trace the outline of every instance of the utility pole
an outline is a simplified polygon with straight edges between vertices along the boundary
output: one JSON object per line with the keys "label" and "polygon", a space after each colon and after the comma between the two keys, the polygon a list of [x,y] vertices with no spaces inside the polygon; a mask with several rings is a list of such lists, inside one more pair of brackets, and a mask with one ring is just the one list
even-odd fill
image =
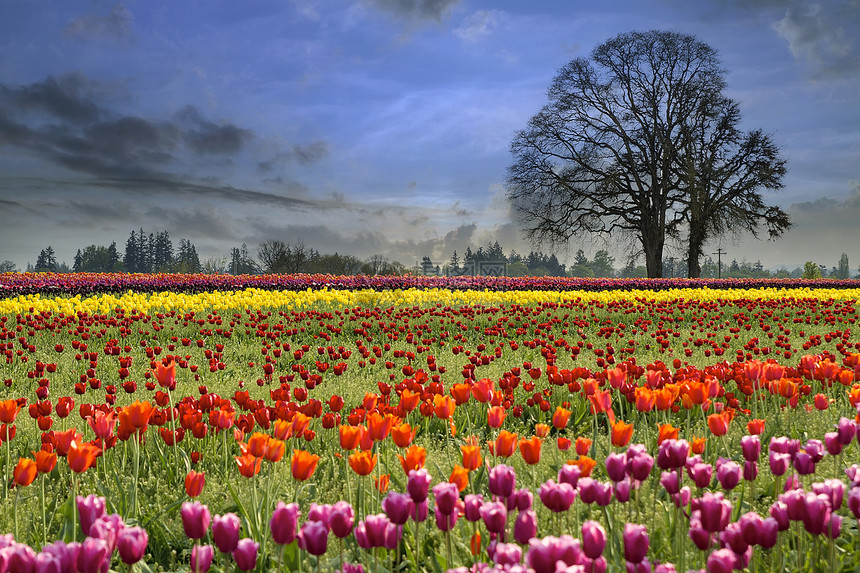
{"label": "utility pole", "polygon": [[713,253],[718,256],[718,279],[721,278],[721,255],[723,254],[727,254],[726,252],[721,249],[719,246],[717,252]]}

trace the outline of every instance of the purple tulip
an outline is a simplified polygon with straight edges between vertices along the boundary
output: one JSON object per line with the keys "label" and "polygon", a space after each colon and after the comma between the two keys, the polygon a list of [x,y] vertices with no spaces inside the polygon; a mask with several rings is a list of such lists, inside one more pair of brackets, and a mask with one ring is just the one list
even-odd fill
{"label": "purple tulip", "polygon": [[638,564],[646,557],[649,548],[650,540],[648,535],[646,526],[632,523],[626,523],[623,534],[624,552],[625,560],[631,563]]}
{"label": "purple tulip", "polygon": [[713,467],[709,464],[698,462],[688,467],[688,474],[698,488],[704,488],[710,485],[713,473]]}
{"label": "purple tulip", "polygon": [[796,453],[793,460],[793,465],[798,474],[803,475],[809,475],[815,472],[815,464],[814,457],[805,451],[801,451]]}
{"label": "purple tulip", "polygon": [[14,543],[3,550],[8,561],[3,571],[29,573],[35,573],[36,562],[37,556],[34,550],[25,544],[19,543]]}
{"label": "purple tulip", "polygon": [[488,488],[491,493],[502,498],[506,498],[512,495],[516,486],[516,475],[513,468],[503,464],[492,467],[489,473],[488,480]]}
{"label": "purple tulip", "polygon": [[606,545],[607,537],[605,531],[600,523],[592,520],[582,523],[581,534],[581,538],[582,548],[585,555],[591,559],[596,559],[601,556]]}
{"label": "purple tulip", "polygon": [[283,501],[279,501],[274,511],[270,520],[270,529],[275,543],[281,545],[287,545],[293,542],[297,536],[298,522],[301,513],[300,508],[296,503],[285,504]]}
{"label": "purple tulip", "polygon": [[255,569],[257,563],[259,544],[250,538],[243,538],[238,542],[236,550],[232,554],[237,567],[243,571],[249,571]]}
{"label": "purple tulip", "polygon": [[72,542],[67,544],[61,540],[58,540],[53,543],[43,547],[42,553],[49,554],[55,557],[60,565],[60,573],[76,573],[77,562],[77,558],[80,547],[80,543],[76,542]]}
{"label": "purple tulip", "polygon": [[824,457],[826,450],[824,443],[820,440],[816,439],[808,439],[803,449],[808,455],[810,455],[814,464],[819,463]]}
{"label": "purple tulip", "polygon": [[791,490],[802,490],[802,486],[798,474],[793,474],[787,478],[783,488],[784,492],[787,492]]}
{"label": "purple tulip", "polygon": [[838,432],[827,432],[824,437],[824,443],[828,454],[834,456],[839,455],[842,451],[844,445],[840,439]]}
{"label": "purple tulip", "polygon": [[567,534],[560,537],[547,536],[542,539],[533,538],[529,542],[529,548],[526,554],[526,563],[537,573],[554,573],[558,571],[567,571],[566,566],[581,565],[584,561],[578,541]]}
{"label": "purple tulip", "polygon": [[766,549],[773,547],[777,541],[780,526],[776,519],[772,517],[769,517],[762,520],[760,528],[757,533],[756,541],[759,546]]}
{"label": "purple tulip", "polygon": [[210,569],[214,554],[214,548],[210,545],[195,545],[192,549],[190,560],[191,572],[194,573],[206,573]]}
{"label": "purple tulip", "polygon": [[579,478],[578,487],[580,499],[583,503],[590,504],[596,502],[597,498],[597,494],[596,487],[598,482],[590,477]]}
{"label": "purple tulip", "polygon": [[417,470],[410,470],[408,475],[407,484],[407,491],[416,504],[421,502],[427,499],[429,492],[429,487],[432,479],[426,468],[421,468]]}
{"label": "purple tulip", "polygon": [[784,501],[778,500],[772,504],[769,510],[769,514],[777,523],[779,531],[785,531],[789,529],[790,521],[788,514],[788,509],[787,505]]}
{"label": "purple tulip", "polygon": [[104,515],[94,522],[90,528],[90,537],[95,537],[107,541],[109,553],[113,553],[116,547],[117,540],[120,533],[125,527],[124,523],[121,516],[117,514],[112,514],[108,515]]}
{"label": "purple tulip", "polygon": [[737,522],[744,539],[748,545],[754,545],[758,543],[758,537],[762,526],[763,520],[761,516],[756,513],[751,511],[740,516]]}
{"label": "purple tulip", "polygon": [[627,457],[623,454],[613,452],[608,454],[605,460],[605,464],[607,475],[613,482],[617,482],[625,478],[626,473]]}
{"label": "purple tulip", "polygon": [[708,556],[707,563],[707,569],[708,573],[732,573],[735,562],[735,553],[729,549],[725,548],[714,551]]}
{"label": "purple tulip", "polygon": [[837,424],[837,433],[842,444],[845,446],[849,445],[857,433],[857,425],[855,420],[844,417],[842,417]]}
{"label": "purple tulip", "polygon": [[668,439],[661,443],[658,450],[657,465],[664,470],[684,467],[686,462],[689,451],[689,444],[686,440]]}
{"label": "purple tulip", "polygon": [[[654,458],[646,453],[642,452],[628,458],[626,471],[631,477],[638,482],[644,481],[650,474],[654,464]],[[628,448],[628,455],[630,451]]]}
{"label": "purple tulip", "polygon": [[726,528],[720,534],[720,541],[724,547],[728,547],[737,554],[743,554],[748,549],[749,545],[742,532],[740,522],[734,522],[728,524]]}
{"label": "purple tulip", "polygon": [[458,519],[458,512],[455,511],[448,514],[436,511],[435,514],[435,521],[438,529],[443,532],[449,531],[453,529]]}
{"label": "purple tulip", "polygon": [[668,494],[672,495],[678,493],[680,489],[680,481],[678,473],[673,471],[664,471],[661,476],[660,483],[664,488]]}
{"label": "purple tulip", "polygon": [[860,486],[854,486],[849,490],[847,502],[848,507],[852,513],[856,517],[854,518],[860,519]]}
{"label": "purple tulip", "polygon": [[117,542],[117,546],[118,552],[123,563],[130,565],[136,563],[141,560],[145,553],[148,543],[148,534],[144,529],[138,526],[124,528],[119,535]]}
{"label": "purple tulip", "polygon": [[633,483],[630,477],[626,477],[625,479],[615,484],[614,493],[616,500],[622,503],[629,501],[630,495],[630,491]]}
{"label": "purple tulip", "polygon": [[839,510],[842,506],[844,494],[844,485],[842,481],[837,479],[828,479],[823,482],[813,483],[812,488],[813,493],[819,494],[823,494],[827,496],[832,510],[835,511]]}
{"label": "purple tulip", "polygon": [[501,502],[487,502],[480,507],[479,514],[484,523],[487,530],[491,533],[499,534],[505,531],[507,516],[507,510],[505,505]]}
{"label": "purple tulip", "polygon": [[677,494],[671,496],[674,503],[676,507],[686,507],[691,501],[692,496],[691,489],[687,486],[683,486]]}
{"label": "purple tulip", "polygon": [[698,501],[696,505],[701,514],[701,523],[703,528],[710,533],[723,531],[727,526],[731,516],[732,506],[731,502],[725,498],[721,492],[714,493],[706,492]]}
{"label": "purple tulip", "polygon": [[746,461],[757,462],[759,459],[761,451],[761,445],[759,435],[746,435],[741,438],[740,442],[743,456]]}
{"label": "purple tulip", "polygon": [[212,523],[212,540],[220,552],[225,553],[232,553],[237,548],[241,523],[239,517],[234,513],[227,513],[222,516],[218,515],[214,516]]}
{"label": "purple tulip", "polygon": [[371,549],[385,546],[387,530],[391,522],[385,514],[376,514],[366,516],[364,520],[359,522],[355,528],[354,534],[358,545],[364,549]]}
{"label": "purple tulip", "polygon": [[516,518],[514,526],[514,538],[516,542],[522,545],[528,544],[535,537],[537,530],[537,518],[535,513],[532,509],[519,512]]}
{"label": "purple tulip", "polygon": [[356,564],[344,563],[342,569],[336,573],[366,573],[362,564]]}
{"label": "purple tulip", "polygon": [[754,462],[746,461],[744,464],[743,473],[743,477],[745,481],[754,481],[758,475],[758,463]]}
{"label": "purple tulip", "polygon": [[464,502],[464,516],[468,521],[473,523],[479,521],[481,518],[480,510],[484,503],[483,495],[479,494],[466,494]]}
{"label": "purple tulip", "polygon": [[788,519],[792,521],[799,521],[803,519],[806,507],[805,494],[801,489],[792,489],[780,495],[777,501],[783,501],[786,506]]}
{"label": "purple tulip", "polygon": [[614,488],[612,483],[607,483],[597,482],[594,487],[596,496],[595,503],[601,507],[606,507],[611,503],[613,496]]}
{"label": "purple tulip", "polygon": [[822,494],[817,494],[810,492],[805,495],[804,499],[805,507],[804,514],[802,519],[806,530],[813,535],[821,535],[826,531],[830,521],[831,513],[831,509],[829,500],[827,496]]}
{"label": "purple tulip", "polygon": [[414,502],[409,494],[392,491],[382,500],[382,509],[392,522],[399,525],[405,524],[408,520],[410,516]]}
{"label": "purple tulip", "polygon": [[428,502],[425,498],[425,500],[421,502],[415,502],[411,516],[413,521],[416,523],[421,523],[427,519],[429,512],[428,506]]}
{"label": "purple tulip", "polygon": [[564,483],[557,483],[553,480],[549,480],[540,486],[539,494],[541,501],[547,508],[556,513],[567,511],[573,503],[576,494],[574,488],[570,484]]}
{"label": "purple tulip", "polygon": [[63,573],[62,565],[59,559],[50,553],[40,552],[36,556],[33,563],[34,567],[33,569],[34,573]]}
{"label": "purple tulip", "polygon": [[558,483],[567,483],[576,488],[582,472],[579,466],[571,464],[563,464],[559,470],[558,475]]}
{"label": "purple tulip", "polygon": [[389,550],[396,549],[402,535],[402,526],[389,522],[385,534],[384,547]]}
{"label": "purple tulip", "polygon": [[512,543],[499,543],[494,546],[494,551],[492,558],[493,563],[500,566],[519,564],[522,558],[522,550],[520,546]]}
{"label": "purple tulip", "polygon": [[331,505],[311,503],[309,509],[307,517],[307,521],[318,521],[323,523],[328,529],[329,525],[329,516],[331,509]]}
{"label": "purple tulip", "polygon": [[841,534],[842,516],[832,512],[830,522],[825,532],[827,536],[832,539],[836,539]]}
{"label": "purple tulip", "polygon": [[312,555],[317,556],[324,554],[327,548],[328,535],[329,531],[324,522],[320,520],[316,521],[308,520],[303,524],[297,537],[299,547]]}
{"label": "purple tulip", "polygon": [[99,538],[88,537],[83,541],[78,557],[78,573],[106,573],[109,567],[111,554],[107,542]]}
{"label": "purple tulip", "polygon": [[716,469],[717,479],[723,489],[727,490],[731,490],[738,485],[741,475],[741,468],[736,462],[722,458],[717,459]]}
{"label": "purple tulip", "polygon": [[459,490],[456,484],[449,482],[439,482],[433,489],[435,500],[435,513],[447,515],[454,513],[459,496]]}
{"label": "purple tulip", "polygon": [[782,476],[787,470],[791,461],[791,457],[789,454],[771,451],[769,455],[769,462],[771,473],[775,476]]}
{"label": "purple tulip", "polygon": [[333,534],[339,538],[345,538],[352,532],[354,521],[354,511],[352,506],[347,502],[342,500],[333,504],[329,517],[329,525]]}
{"label": "purple tulip", "polygon": [[98,519],[105,514],[106,501],[104,497],[98,497],[91,494],[85,498],[80,496],[76,496],[76,502],[81,528],[85,536],[89,536],[90,526]]}
{"label": "purple tulip", "polygon": [[197,501],[192,502],[183,502],[180,512],[184,530],[187,537],[191,539],[200,539],[205,536],[209,527],[211,520],[211,516],[208,507]]}
{"label": "purple tulip", "polygon": [[674,565],[670,563],[660,563],[655,566],[652,573],[678,573]]}
{"label": "purple tulip", "polygon": [[798,452],[800,448],[800,440],[789,439],[788,437],[783,436],[781,437],[772,437],[769,446],[769,452],[776,453],[784,453],[792,456]]}
{"label": "purple tulip", "polygon": [[[508,510],[516,509],[520,511],[524,511],[533,508],[534,498],[530,488],[523,488],[516,491],[508,498]],[[510,502],[513,502],[512,507]]]}
{"label": "purple tulip", "polygon": [[701,512],[697,510],[692,512],[688,531],[688,535],[698,549],[704,551],[710,546],[711,540],[711,534],[702,527],[701,522]]}

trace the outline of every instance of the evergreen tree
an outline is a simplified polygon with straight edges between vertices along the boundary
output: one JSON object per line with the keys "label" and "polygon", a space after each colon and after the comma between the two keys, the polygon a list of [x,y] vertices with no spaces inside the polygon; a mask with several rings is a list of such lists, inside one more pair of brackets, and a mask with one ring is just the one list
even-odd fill
{"label": "evergreen tree", "polygon": [[82,254],[80,249],[78,249],[74,258],[73,266],[72,268],[73,272],[81,272]]}
{"label": "evergreen tree", "polygon": [[116,242],[112,241],[108,248],[108,272],[115,272],[119,271],[119,264],[120,260],[117,248]]}
{"label": "evergreen tree", "polygon": [[848,254],[843,252],[840,258],[836,278],[844,280],[850,278],[850,272]]}
{"label": "evergreen tree", "polygon": [[50,245],[40,251],[35,266],[35,272],[57,272],[57,262],[55,253],[52,247]]}
{"label": "evergreen tree", "polygon": [[123,261],[126,271],[130,273],[134,273],[139,272],[139,250],[137,236],[133,230],[126,242],[125,253]]}

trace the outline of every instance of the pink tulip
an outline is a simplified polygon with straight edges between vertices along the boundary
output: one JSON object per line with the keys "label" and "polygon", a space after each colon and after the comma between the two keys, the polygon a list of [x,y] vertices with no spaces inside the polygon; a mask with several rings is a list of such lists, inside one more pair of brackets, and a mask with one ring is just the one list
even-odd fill
{"label": "pink tulip", "polygon": [[650,540],[648,535],[646,526],[632,523],[626,523],[623,534],[624,552],[626,561],[636,564],[641,562],[646,556],[649,548]]}
{"label": "pink tulip", "polygon": [[605,531],[600,523],[592,520],[583,523],[581,530],[582,535],[581,538],[582,548],[585,555],[591,559],[596,559],[601,556],[606,545],[607,537]]}

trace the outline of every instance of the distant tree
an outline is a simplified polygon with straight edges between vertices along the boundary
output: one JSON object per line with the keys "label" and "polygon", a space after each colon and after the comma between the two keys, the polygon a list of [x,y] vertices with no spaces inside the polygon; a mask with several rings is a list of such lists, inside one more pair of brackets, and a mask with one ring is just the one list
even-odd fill
{"label": "distant tree", "polygon": [[583,266],[588,265],[589,262],[582,249],[578,249],[575,255],[574,261],[574,265],[581,265]]}
{"label": "distant tree", "polygon": [[460,259],[457,254],[457,250],[454,250],[448,265],[450,271],[455,274],[460,270]]}
{"label": "distant tree", "polygon": [[130,273],[135,273],[140,272],[141,263],[140,258],[141,254],[137,235],[133,230],[126,242],[125,251],[123,261],[126,271]]}
{"label": "distant tree", "polygon": [[509,277],[521,277],[528,276],[529,270],[527,266],[520,260],[508,263],[506,270],[506,275]]}
{"label": "distant tree", "polygon": [[78,249],[74,258],[73,262],[73,266],[72,268],[73,272],[81,272],[82,260],[82,254],[80,249]]}
{"label": "distant tree", "polygon": [[594,277],[594,272],[589,264],[574,264],[569,268],[568,272],[568,276],[580,278],[589,278]]}
{"label": "distant tree", "polygon": [[836,278],[844,280],[850,278],[850,271],[848,255],[843,252],[840,258]]}
{"label": "distant tree", "polygon": [[504,252],[498,241],[496,241],[489,245],[485,254],[485,260],[495,262],[499,262],[505,260]]}
{"label": "distant tree", "polygon": [[83,251],[79,249],[76,255],[73,270],[77,272],[102,273],[111,272],[115,270],[111,252],[108,247],[93,244],[85,247]]}
{"label": "distant tree", "polygon": [[11,273],[18,272],[17,266],[13,261],[7,260],[3,260],[0,264],[0,273]]}
{"label": "distant tree", "polygon": [[819,265],[811,261],[807,261],[804,266],[802,277],[804,279],[817,279],[822,277],[821,270]]}
{"label": "distant tree", "polygon": [[58,272],[56,256],[53,248],[50,245],[41,250],[37,258],[34,270],[37,272]]}
{"label": "distant tree", "polygon": [[256,274],[258,270],[256,261],[250,256],[247,245],[243,243],[241,248],[235,248],[231,249],[230,262],[228,272],[234,275]]}
{"label": "distant tree", "polygon": [[179,248],[175,260],[174,269],[176,272],[188,274],[197,273],[201,271],[201,264],[195,246],[190,240],[184,239],[180,239]]}
{"label": "distant tree", "polygon": [[614,262],[614,258],[610,256],[609,252],[605,250],[598,250],[590,264],[595,277],[610,277],[614,276],[614,270],[613,266]]}

